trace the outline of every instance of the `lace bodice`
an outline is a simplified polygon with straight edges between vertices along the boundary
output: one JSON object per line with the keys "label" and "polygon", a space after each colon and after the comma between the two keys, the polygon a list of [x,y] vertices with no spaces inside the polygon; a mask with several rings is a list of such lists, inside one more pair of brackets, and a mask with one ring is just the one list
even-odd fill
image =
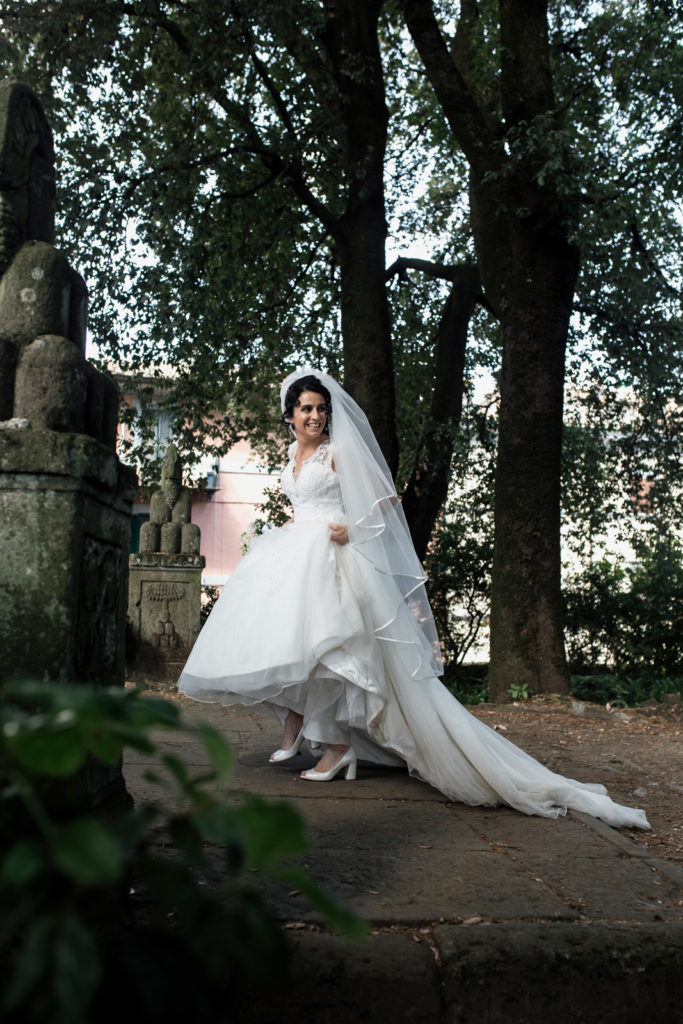
{"label": "lace bodice", "polygon": [[295,522],[304,519],[325,519],[337,522],[343,521],[344,514],[339,477],[332,467],[333,452],[331,442],[325,439],[313,454],[301,464],[298,475],[294,475],[297,441],[293,442],[289,449],[289,460],[281,478],[282,489],[293,505]]}

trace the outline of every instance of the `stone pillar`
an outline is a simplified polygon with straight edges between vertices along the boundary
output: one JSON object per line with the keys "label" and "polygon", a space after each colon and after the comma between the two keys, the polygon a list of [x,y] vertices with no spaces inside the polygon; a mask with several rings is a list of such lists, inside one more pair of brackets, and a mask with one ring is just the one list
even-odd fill
{"label": "stone pillar", "polygon": [[[136,473],[121,464],[115,452],[119,393],[113,381],[85,360],[87,293],[85,283],[54,245],[54,154],[51,133],[36,95],[15,78],[0,83],[0,552],[0,680],[20,676],[59,681],[123,686],[130,513],[137,486]],[[126,799],[121,769],[93,763],[72,783],[90,807],[110,799]]]}
{"label": "stone pillar", "polygon": [[118,414],[118,390],[113,380],[86,362],[87,289],[83,278],[70,266],[66,256],[54,248],[54,153],[51,132],[36,95],[16,78],[0,81],[0,421],[27,419],[32,429],[43,428],[70,433],[85,433],[115,451]]}
{"label": "stone pillar", "polygon": [[182,466],[175,447],[171,443],[164,459],[160,488],[153,493],[150,504],[150,521],[141,527],[139,553],[130,555],[128,613],[130,636],[128,678],[149,687],[163,689],[175,688],[179,675],[200,630],[201,573],[206,561],[200,554],[200,530],[191,520],[191,495],[189,489],[182,485]]}
{"label": "stone pillar", "polygon": [[0,610],[0,679],[20,675],[40,679],[122,686],[124,679],[125,631],[130,511],[137,487],[136,475],[98,442],[84,435],[32,428],[20,422],[16,426],[0,423]]}

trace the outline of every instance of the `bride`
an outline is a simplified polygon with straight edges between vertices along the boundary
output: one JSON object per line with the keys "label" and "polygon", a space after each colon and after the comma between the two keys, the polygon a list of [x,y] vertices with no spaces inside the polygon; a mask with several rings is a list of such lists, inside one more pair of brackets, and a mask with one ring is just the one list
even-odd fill
{"label": "bride", "polygon": [[347,780],[355,780],[358,760],[402,765],[452,799],[473,805],[506,804],[524,813],[555,817],[571,809],[597,816],[610,825],[649,828],[644,811],[614,804],[602,785],[582,783],[555,774],[469,713],[437,679],[442,670],[438,638],[424,587],[426,577],[416,555],[390,473],[364,413],[329,375],[308,368],[289,375],[281,388],[281,413],[295,435],[280,485],[294,508],[294,520],[257,538],[230,578],[197,640],[179,680],[179,691],[199,701],[270,705],[284,726],[282,747],[271,755],[271,762],[286,762],[298,754],[303,743],[325,749],[316,768],[300,773],[307,781],[329,781],[343,771]]}

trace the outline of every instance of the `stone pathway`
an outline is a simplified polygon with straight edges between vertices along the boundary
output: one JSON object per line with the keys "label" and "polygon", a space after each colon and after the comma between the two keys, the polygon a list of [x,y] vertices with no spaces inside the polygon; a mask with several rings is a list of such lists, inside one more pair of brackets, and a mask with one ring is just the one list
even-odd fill
{"label": "stone pathway", "polygon": [[[243,792],[291,800],[307,821],[313,847],[303,860],[315,878],[373,924],[373,935],[357,946],[319,930],[316,916],[299,895],[268,887],[267,898],[292,935],[295,947],[293,987],[285,1009],[260,1006],[254,1021],[352,1022],[357,1021],[470,1021],[474,1024],[563,1024],[570,1021],[679,1023],[683,1017],[683,869],[656,858],[614,830],[588,817],[571,815],[557,821],[525,816],[508,809],[470,808],[448,802],[442,795],[398,769],[360,766],[358,781],[314,785],[298,778],[299,771],[316,763],[308,754],[274,767],[267,758],[279,742],[279,729],[273,717],[260,712],[181,701],[187,721],[207,720],[231,739],[239,761],[228,800]],[[207,763],[201,747],[191,736],[164,736],[164,748],[178,753],[195,769]],[[131,753],[124,768],[128,786],[136,799],[144,798],[148,785],[141,775],[149,760]]]}

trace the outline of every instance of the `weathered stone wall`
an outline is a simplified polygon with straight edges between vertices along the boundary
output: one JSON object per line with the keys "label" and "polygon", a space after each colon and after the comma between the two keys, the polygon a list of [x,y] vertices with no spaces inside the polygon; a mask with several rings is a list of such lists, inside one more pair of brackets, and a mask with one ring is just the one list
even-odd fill
{"label": "weathered stone wall", "polygon": [[130,680],[150,687],[169,688],[174,687],[200,630],[201,574],[205,559],[200,554],[174,555],[152,552],[131,555],[129,563],[129,584],[128,617],[133,637],[132,649],[127,674]]}
{"label": "weathered stone wall", "polygon": [[0,678],[26,674],[36,678],[118,685],[123,682],[130,507],[136,493],[137,477],[112,453],[87,436],[0,425],[0,545],[4,554],[0,562]]}
{"label": "weathered stone wall", "polygon": [[165,688],[174,687],[200,630],[201,573],[206,561],[200,554],[200,530],[191,520],[191,492],[182,483],[182,465],[175,446],[171,443],[165,455],[160,488],[153,493],[150,502],[150,520],[141,527],[139,554],[130,555],[128,615],[130,631],[128,678],[143,685]]}
{"label": "weathered stone wall", "polygon": [[118,413],[118,392],[114,381],[86,362],[87,290],[84,280],[70,265],[67,257],[54,248],[54,150],[51,132],[37,97],[22,83],[13,78],[0,82],[0,421],[16,418],[28,419],[31,427],[86,434],[115,450]]}

